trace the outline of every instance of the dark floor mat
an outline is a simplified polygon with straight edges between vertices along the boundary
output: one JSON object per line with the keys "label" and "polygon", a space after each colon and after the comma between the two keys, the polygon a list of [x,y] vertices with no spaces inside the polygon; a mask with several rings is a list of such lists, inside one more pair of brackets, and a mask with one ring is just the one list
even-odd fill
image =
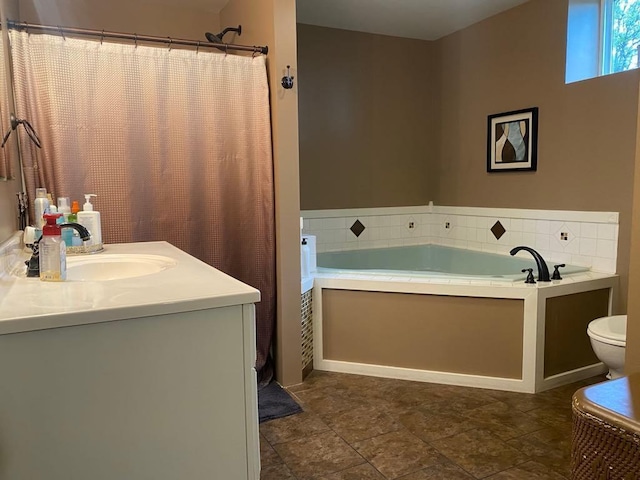
{"label": "dark floor mat", "polygon": [[296,402],[277,382],[273,381],[258,390],[258,399],[259,421],[261,423],[271,420],[296,414],[304,411]]}

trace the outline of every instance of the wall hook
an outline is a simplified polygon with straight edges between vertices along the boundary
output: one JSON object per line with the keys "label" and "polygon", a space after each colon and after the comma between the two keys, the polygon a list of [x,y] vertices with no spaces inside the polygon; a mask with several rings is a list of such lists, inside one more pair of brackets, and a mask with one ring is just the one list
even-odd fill
{"label": "wall hook", "polygon": [[282,84],[283,88],[288,89],[292,89],[294,85],[294,77],[290,75],[290,65],[287,65],[287,75],[282,77]]}

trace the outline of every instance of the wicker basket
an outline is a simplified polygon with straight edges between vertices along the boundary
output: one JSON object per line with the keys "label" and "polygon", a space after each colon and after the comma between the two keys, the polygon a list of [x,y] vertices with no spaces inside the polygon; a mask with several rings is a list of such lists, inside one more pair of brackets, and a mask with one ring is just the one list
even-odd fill
{"label": "wicker basket", "polygon": [[[607,382],[578,390],[574,395],[572,404],[573,416],[573,427],[571,460],[572,480],[640,480],[640,417],[639,402],[634,402],[627,376],[621,379]],[[636,404],[636,409],[632,408]]]}

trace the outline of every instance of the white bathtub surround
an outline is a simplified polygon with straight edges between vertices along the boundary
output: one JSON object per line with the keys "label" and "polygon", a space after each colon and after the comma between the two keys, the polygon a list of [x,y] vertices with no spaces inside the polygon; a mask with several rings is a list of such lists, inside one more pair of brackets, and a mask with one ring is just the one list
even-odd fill
{"label": "white bathtub surround", "polygon": [[[359,209],[327,210],[311,210],[302,212],[304,233],[317,236],[317,252],[372,248],[430,243],[508,255],[512,247],[519,245],[529,246],[540,252],[549,263],[566,263],[589,267],[598,272],[616,273],[619,216],[617,212],[595,212],[435,206],[412,206]],[[355,229],[355,234],[352,228],[356,222],[360,222],[365,229]]]}
{"label": "white bathtub surround", "polygon": [[[526,285],[521,282],[499,282],[487,280],[459,279],[444,279],[425,275],[415,276],[390,275],[343,271],[338,273],[320,273],[316,275],[313,292],[314,315],[313,330],[314,348],[314,369],[401,379],[530,393],[539,392],[606,372],[608,367],[599,363],[544,378],[544,348],[546,299],[601,289],[609,289],[609,313],[612,307],[612,300],[618,281],[617,276],[595,272],[578,273],[547,284]],[[522,299],[524,303],[522,365],[522,379],[504,378],[407,368],[325,359],[323,343],[323,293],[324,289],[330,289],[464,297],[511,299]]]}

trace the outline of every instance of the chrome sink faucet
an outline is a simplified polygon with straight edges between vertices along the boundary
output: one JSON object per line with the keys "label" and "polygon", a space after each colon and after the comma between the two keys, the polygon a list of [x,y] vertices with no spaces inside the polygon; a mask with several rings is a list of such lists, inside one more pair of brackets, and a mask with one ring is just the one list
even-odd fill
{"label": "chrome sink faucet", "polygon": [[[30,246],[32,251],[32,255],[29,260],[25,261],[25,265],[27,266],[27,277],[39,277],[39,243],[42,238],[42,236]],[[84,241],[89,240],[91,236],[89,231],[81,224],[73,222],[67,222],[59,225],[61,229],[64,228],[71,228],[77,231],[80,237]]]}
{"label": "chrome sink faucet", "polygon": [[549,282],[551,281],[547,264],[541,255],[535,250],[529,247],[523,246],[517,246],[510,251],[510,255],[514,256],[517,253],[522,250],[529,252],[533,257],[536,263],[538,272],[538,282]]}

